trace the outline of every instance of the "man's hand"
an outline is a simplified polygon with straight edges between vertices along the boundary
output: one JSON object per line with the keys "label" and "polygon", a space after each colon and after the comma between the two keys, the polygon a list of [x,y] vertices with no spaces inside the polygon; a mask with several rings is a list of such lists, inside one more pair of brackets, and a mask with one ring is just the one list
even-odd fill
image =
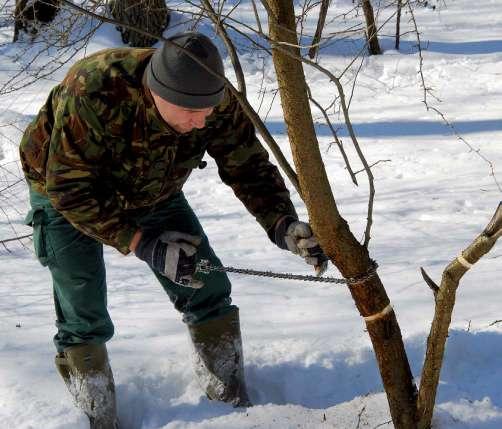
{"label": "man's hand", "polygon": [[287,250],[304,258],[307,263],[314,266],[317,276],[321,276],[327,269],[329,260],[320,247],[308,223],[302,222],[290,216],[287,216],[279,220],[275,228],[275,241],[278,247]]}
{"label": "man's hand", "polygon": [[144,233],[137,244],[135,251],[136,256],[147,263],[151,268],[172,281],[182,286],[198,289],[204,286],[203,282],[193,279],[196,270],[197,256],[197,248],[201,242],[201,237],[175,231],[166,231],[161,234],[153,236]]}

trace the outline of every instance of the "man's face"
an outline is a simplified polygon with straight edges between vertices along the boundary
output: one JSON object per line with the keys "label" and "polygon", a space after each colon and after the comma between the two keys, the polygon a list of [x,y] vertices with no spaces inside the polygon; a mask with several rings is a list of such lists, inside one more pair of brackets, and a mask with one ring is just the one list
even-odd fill
{"label": "man's face", "polygon": [[200,129],[205,127],[206,119],[213,111],[215,107],[211,107],[202,109],[192,109],[183,107],[170,103],[153,92],[151,91],[156,107],[164,121],[169,124],[172,128],[180,133],[187,133],[196,128]]}

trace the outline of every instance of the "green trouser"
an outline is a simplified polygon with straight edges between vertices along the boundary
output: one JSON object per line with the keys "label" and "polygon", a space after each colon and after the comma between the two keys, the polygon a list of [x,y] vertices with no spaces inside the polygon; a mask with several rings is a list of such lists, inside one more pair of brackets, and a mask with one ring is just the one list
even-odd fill
{"label": "green trouser", "polygon": [[[54,338],[54,342],[59,352],[68,347],[84,343],[102,344],[113,336],[114,328],[107,310],[106,276],[103,255],[103,244],[85,235],[72,226],[60,213],[53,208],[47,197],[32,191],[30,197],[32,208],[26,218],[26,223],[33,226],[33,239],[35,252],[41,264],[49,267],[53,281],[53,289],[58,331]],[[198,290],[181,286],[154,271],[154,273],[178,311],[182,312],[184,322],[193,325],[224,315],[236,307],[231,305],[231,284],[225,273],[196,274],[205,283],[204,287]],[[209,259],[214,266],[221,264],[211,247],[197,218],[182,193],[178,193],[150,208],[147,214],[135,214],[131,211],[131,216],[142,230],[158,231],[171,230],[202,236],[202,242],[199,248],[199,258]]]}

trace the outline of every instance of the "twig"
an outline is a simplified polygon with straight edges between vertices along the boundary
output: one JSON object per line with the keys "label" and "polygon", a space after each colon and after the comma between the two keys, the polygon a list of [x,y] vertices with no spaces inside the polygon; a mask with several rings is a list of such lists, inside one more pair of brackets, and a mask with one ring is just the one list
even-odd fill
{"label": "twig", "polygon": [[475,148],[463,137],[461,135],[453,123],[447,119],[445,114],[435,107],[431,106],[428,100],[428,94],[439,102],[441,101],[431,93],[431,89],[426,86],[423,70],[423,59],[420,35],[411,3],[407,0],[406,4],[410,14],[410,19],[413,25],[417,39],[417,48],[419,56],[419,73],[421,80],[421,84],[423,92],[423,102],[426,107],[427,111],[431,110],[439,115],[447,127],[451,129],[453,134],[457,137],[457,139],[467,146],[471,152],[473,152],[485,162],[487,163],[490,169],[490,173],[499,191],[502,193],[502,187],[497,178],[495,172],[494,165],[487,157],[482,154],[480,149]]}
{"label": "twig", "polygon": [[349,116],[348,108],[345,101],[345,97],[343,89],[339,79],[335,79],[334,83],[337,87],[340,98],[340,103],[344,116],[346,126],[354,146],[367,174],[369,186],[369,193],[367,215],[367,221],[364,236],[364,246],[367,247],[370,240],[370,233],[373,220],[373,212],[375,192],[373,174],[360,147],[351,122]]}
{"label": "twig", "polygon": [[358,414],[358,420],[357,424],[356,429],[359,429],[360,427],[361,419],[362,415],[364,412],[366,408],[366,405],[364,405],[360,412]]}
{"label": "twig", "polygon": [[21,236],[12,238],[1,240],[0,239],[0,244],[6,245],[4,244],[6,243],[15,241],[19,241],[19,240],[32,237],[33,234],[28,234]]}
{"label": "twig", "polygon": [[439,291],[439,287],[430,277],[426,272],[422,266],[420,269],[423,278],[426,283],[433,292],[435,300],[437,297],[437,295]]}
{"label": "twig", "polygon": [[353,83],[351,88],[351,92],[349,98],[349,100],[347,104],[349,109],[352,102],[353,97],[356,85],[357,79],[362,68],[365,58],[366,57],[362,56],[361,59],[360,63],[358,67],[354,76]]}
{"label": "twig", "polygon": [[6,190],[13,187],[18,184],[24,181],[26,179],[18,179],[18,180],[11,184],[1,189],[0,188],[0,193],[1,193]]}
{"label": "twig", "polygon": [[311,91],[308,85],[307,88],[309,99],[322,113],[325,119],[326,123],[330,129],[337,145],[341,153],[350,176],[351,176],[353,183],[358,187],[358,183],[354,172],[353,171],[342,143],[339,139],[335,129],[334,128],[325,109],[321,106],[319,102],[312,97]]}
{"label": "twig", "polygon": [[372,429],[377,429],[386,425],[388,425],[392,423],[392,420],[390,420],[385,422],[384,422],[380,424],[379,424]]}
{"label": "twig", "polygon": [[258,13],[256,5],[255,0],[252,0],[252,5],[256,20],[258,28],[258,30],[261,34],[262,31],[262,28],[260,19]]}
{"label": "twig", "polygon": [[[369,168],[371,168],[375,166],[380,163],[388,162],[392,162],[392,160],[390,159],[382,159],[384,160],[379,160],[370,165],[369,164]],[[360,169],[354,173],[356,175],[360,173],[365,171],[364,169]]]}

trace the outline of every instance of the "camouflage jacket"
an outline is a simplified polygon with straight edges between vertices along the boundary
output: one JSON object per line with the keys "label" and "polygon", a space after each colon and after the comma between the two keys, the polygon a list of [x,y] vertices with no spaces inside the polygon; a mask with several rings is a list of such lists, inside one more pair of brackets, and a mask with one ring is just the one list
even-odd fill
{"label": "camouflage jacket", "polygon": [[224,100],[207,119],[206,127],[186,134],[179,134],[165,123],[156,109],[150,93],[143,83],[143,74],[153,50],[120,48],[104,50],[76,63],[69,71],[64,80],[52,90],[45,104],[25,132],[20,147],[21,162],[28,182],[34,191],[47,195],[55,209],[84,234],[115,247],[124,254],[129,253],[128,246],[137,228],[131,212],[152,205],[180,191],[194,168],[198,167],[206,151],[215,159],[221,179],[232,188],[235,194],[269,234],[276,221],[284,215],[296,215],[283,180],[275,166],[268,161],[268,154],[256,137],[254,127],[242,110],[236,99],[227,93]]}

